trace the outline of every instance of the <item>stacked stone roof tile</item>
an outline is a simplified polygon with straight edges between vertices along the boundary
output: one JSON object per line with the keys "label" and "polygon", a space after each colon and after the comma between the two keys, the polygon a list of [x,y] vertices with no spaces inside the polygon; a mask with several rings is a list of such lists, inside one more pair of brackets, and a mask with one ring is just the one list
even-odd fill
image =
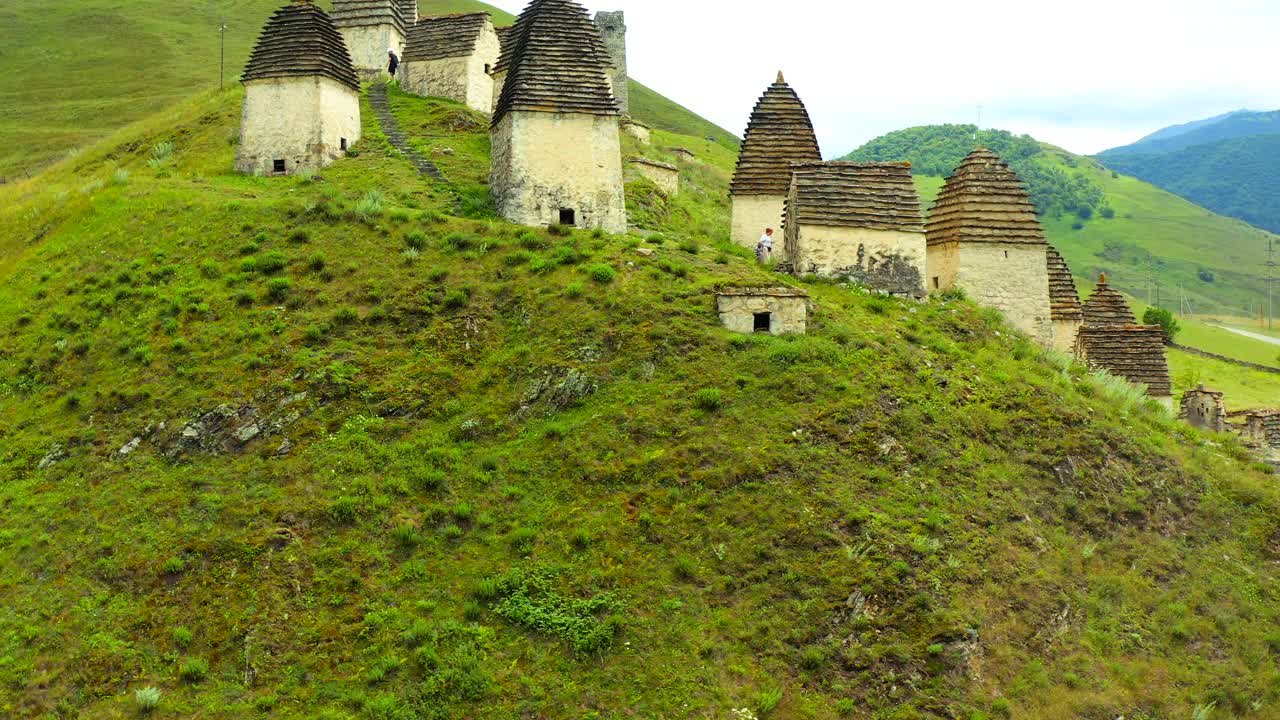
{"label": "stacked stone roof tile", "polygon": [[1093,293],[1083,306],[1083,312],[1085,324],[1091,326],[1120,325],[1133,325],[1137,323],[1136,318],[1124,296],[1109,286],[1104,275]]}
{"label": "stacked stone roof tile", "polygon": [[1084,319],[1083,309],[1075,283],[1066,261],[1054,247],[1050,245],[1047,252],[1051,310],[1051,318],[1056,321],[1080,321]]}
{"label": "stacked stone roof tile", "polygon": [[276,78],[324,76],[359,91],[359,81],[344,41],[329,15],[310,2],[302,1],[292,3],[277,10],[264,27],[242,75],[242,82]]}
{"label": "stacked stone roof tile", "polygon": [[332,17],[335,25],[339,28],[368,27],[383,25],[394,25],[402,35],[406,35],[412,19],[406,19],[402,0],[334,0]]}
{"label": "stacked stone roof tile", "polygon": [[435,60],[469,56],[475,52],[478,39],[490,17],[488,13],[468,13],[421,18],[409,31],[403,60],[407,62]]}
{"label": "stacked stone roof tile", "polygon": [[791,180],[791,164],[798,162],[815,162],[823,160],[810,117],[802,101],[779,72],[777,81],[768,88],[756,104],[749,121],[729,193],[735,196],[782,196],[787,194]]}
{"label": "stacked stone roof tile", "polygon": [[916,232],[924,232],[919,197],[913,182],[909,165],[901,163],[814,162],[792,164],[794,194],[788,195],[785,212],[786,224],[794,223]]}
{"label": "stacked stone roof tile", "polygon": [[1045,244],[1045,236],[1027,192],[1015,172],[989,150],[981,148],[969,154],[946,182],[933,207],[927,226],[929,245],[954,242]]}
{"label": "stacked stone roof tile", "polygon": [[571,0],[533,0],[519,17],[503,46],[503,52],[495,70],[508,72],[492,118],[495,125],[509,112],[522,110],[603,115],[620,115],[606,72],[610,62],[598,29],[582,6]]}
{"label": "stacked stone roof tile", "polygon": [[419,18],[418,13],[418,0],[397,0],[399,5],[402,17],[405,23],[409,25],[416,23]]}
{"label": "stacked stone roof tile", "polygon": [[1081,328],[1077,338],[1077,346],[1091,368],[1102,370],[1136,383],[1146,385],[1150,395],[1157,397],[1172,397],[1172,385],[1166,357],[1163,330],[1158,326],[1128,325],[1086,325]]}

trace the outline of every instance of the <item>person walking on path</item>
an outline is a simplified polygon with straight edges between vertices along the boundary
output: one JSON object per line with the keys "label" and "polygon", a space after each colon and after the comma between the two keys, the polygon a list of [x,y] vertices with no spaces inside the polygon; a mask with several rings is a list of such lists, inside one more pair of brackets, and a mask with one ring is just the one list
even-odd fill
{"label": "person walking on path", "polygon": [[388,74],[394,79],[400,63],[400,60],[393,49],[388,49],[388,54],[389,58],[388,65]]}
{"label": "person walking on path", "polygon": [[772,238],[774,231],[772,228],[766,228],[764,235],[761,237],[756,247],[756,257],[758,262],[762,264],[767,263],[771,258],[773,242]]}

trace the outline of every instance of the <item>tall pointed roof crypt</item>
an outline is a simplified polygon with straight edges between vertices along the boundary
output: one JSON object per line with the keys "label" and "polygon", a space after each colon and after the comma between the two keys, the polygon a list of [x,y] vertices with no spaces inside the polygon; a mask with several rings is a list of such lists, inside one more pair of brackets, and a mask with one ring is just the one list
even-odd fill
{"label": "tall pointed roof crypt", "polygon": [[903,163],[861,163],[835,162],[798,163],[792,166],[794,195],[788,197],[785,211],[787,225],[793,223],[923,233],[919,196],[912,179],[910,167]]}
{"label": "tall pointed roof crypt", "polygon": [[402,35],[406,35],[412,20],[405,17],[405,5],[403,0],[334,0],[333,19],[335,25],[340,28],[365,27],[384,25],[394,25]]}
{"label": "tall pointed roof crypt", "polygon": [[749,121],[730,190],[730,195],[762,195],[781,196],[787,194],[791,180],[791,163],[796,162],[817,162],[823,160],[809,115],[802,101],[779,72],[777,79],[765,92],[756,104]]}
{"label": "tall pointed roof crypt", "polygon": [[1091,326],[1124,325],[1137,325],[1137,320],[1128,303],[1122,294],[1108,285],[1105,272],[1101,277],[1094,292],[1084,304],[1083,309],[1085,324]]}
{"label": "tall pointed roof crypt", "polygon": [[1075,283],[1066,261],[1051,244],[1047,250],[1051,314],[1052,320],[1075,321],[1083,320],[1083,309]]}
{"label": "tall pointed roof crypt", "polygon": [[927,227],[929,245],[951,242],[1046,244],[1045,237],[1026,190],[1013,170],[988,149],[980,147],[965,158],[952,176],[948,178],[933,207]]}
{"label": "tall pointed roof crypt", "polygon": [[315,76],[328,77],[355,90],[359,91],[359,81],[343,39],[329,16],[309,0],[296,0],[275,12],[263,29],[242,76],[242,82],[272,78]]}
{"label": "tall pointed roof crypt", "polygon": [[474,52],[482,31],[491,18],[489,14],[484,12],[425,17],[412,26],[407,37],[403,60],[409,62],[468,56]]}

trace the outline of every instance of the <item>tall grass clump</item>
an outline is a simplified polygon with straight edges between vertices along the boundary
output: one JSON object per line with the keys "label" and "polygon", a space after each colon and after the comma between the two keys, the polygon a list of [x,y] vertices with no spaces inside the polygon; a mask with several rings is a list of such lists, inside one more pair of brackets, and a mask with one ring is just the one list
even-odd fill
{"label": "tall grass clump", "polygon": [[384,207],[384,196],[382,192],[375,190],[370,190],[356,203],[355,212],[361,219],[366,220],[379,216],[383,213]]}
{"label": "tall grass clump", "polygon": [[150,158],[147,165],[153,169],[159,169],[169,164],[174,155],[175,147],[172,142],[167,141],[156,144],[153,148]]}
{"label": "tall grass clump", "polygon": [[149,713],[155,710],[159,706],[162,696],[162,692],[153,686],[135,690],[134,697],[135,704],[140,712],[145,713]]}

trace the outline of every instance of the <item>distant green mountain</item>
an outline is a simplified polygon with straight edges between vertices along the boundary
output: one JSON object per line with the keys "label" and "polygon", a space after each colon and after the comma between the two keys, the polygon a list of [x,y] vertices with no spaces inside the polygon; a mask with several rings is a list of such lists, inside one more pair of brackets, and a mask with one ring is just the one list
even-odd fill
{"label": "distant green mountain", "polygon": [[1132,145],[1107,151],[1096,156],[1110,168],[1140,178],[1221,214],[1237,218],[1274,232],[1280,231],[1280,197],[1273,191],[1280,179],[1280,112],[1253,112],[1241,111],[1198,123],[1166,129]]}
{"label": "distant green mountain", "polygon": [[981,131],[975,142],[973,125],[924,126],[895,132],[869,142],[845,158],[866,161],[911,160],[921,194],[928,203],[963,156],[977,145],[986,145],[1006,159],[1027,184],[1050,240],[1064,253],[1074,273],[1086,283],[1106,271],[1114,284],[1135,297],[1155,299],[1158,292],[1161,304],[1175,310],[1184,298],[1196,312],[1257,316],[1258,303],[1266,300],[1265,264],[1267,244],[1280,238],[1263,230],[1213,212],[1155,186],[1104,167],[1099,161],[1003,131]]}

